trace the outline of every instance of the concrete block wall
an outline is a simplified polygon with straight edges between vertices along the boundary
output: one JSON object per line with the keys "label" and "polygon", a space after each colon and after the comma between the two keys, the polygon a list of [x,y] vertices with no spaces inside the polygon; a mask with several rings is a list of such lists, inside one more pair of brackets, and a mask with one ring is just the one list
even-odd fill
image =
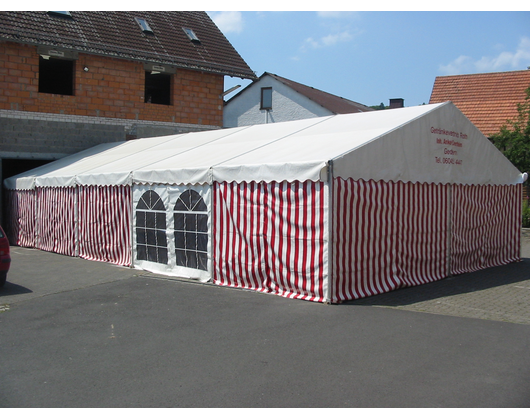
{"label": "concrete block wall", "polygon": [[125,140],[124,128],[118,125],[104,124],[92,124],[80,122],[73,122],[38,119],[28,119],[0,117],[0,146],[1,154],[8,154],[12,156],[40,156],[48,154],[52,156],[59,156],[78,152],[100,143],[112,142]]}
{"label": "concrete block wall", "polygon": [[4,110],[0,109],[0,157],[19,158],[39,158],[54,159],[78,152],[101,143],[121,141],[137,138],[153,137],[190,132],[208,130],[216,127],[191,124],[181,124],[162,122],[151,122],[112,118],[78,116],[59,114]]}

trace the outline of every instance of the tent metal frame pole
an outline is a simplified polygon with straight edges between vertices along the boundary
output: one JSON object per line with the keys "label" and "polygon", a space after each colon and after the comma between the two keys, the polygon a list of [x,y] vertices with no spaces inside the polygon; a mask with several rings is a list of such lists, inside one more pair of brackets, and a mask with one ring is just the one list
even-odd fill
{"label": "tent metal frame pole", "polygon": [[210,283],[214,284],[214,246],[217,244],[214,244],[214,212],[218,210],[214,207],[215,197],[216,192],[215,189],[213,173],[213,167],[210,167],[208,171],[208,185],[210,189],[210,197],[208,211],[209,235],[208,242],[209,240],[209,253],[208,258],[209,266],[208,273],[210,278],[209,281]]}
{"label": "tent metal frame pole", "polygon": [[79,224],[80,210],[79,212],[80,198],[79,200],[81,186],[76,183],[73,188],[74,188],[74,256],[79,258],[80,254],[80,248],[79,242],[80,235],[79,228]]}
{"label": "tent metal frame pole", "polygon": [[446,257],[447,276],[450,277],[452,276],[452,233],[453,203],[453,188],[452,184],[448,184],[448,197],[447,202],[448,207],[447,214],[448,212],[447,221],[447,259]]}
{"label": "tent metal frame pole", "polygon": [[327,303],[331,303],[331,298],[333,295],[333,286],[334,282],[333,275],[333,214],[334,205],[333,202],[334,198],[333,187],[333,161],[329,160],[327,166],[327,175],[328,197],[327,209],[328,213],[328,239],[327,244],[328,266],[327,280],[328,286],[323,300]]}
{"label": "tent metal frame pole", "polygon": [[134,199],[133,195],[134,187],[133,189],[134,183],[132,182],[128,187],[130,188],[130,199],[129,201],[130,219],[129,227],[130,231],[130,268],[134,268],[134,257],[135,253],[134,242],[135,244],[134,235],[135,214],[134,211]]}
{"label": "tent metal frame pole", "polygon": [[40,244],[40,225],[39,220],[40,200],[38,199],[39,189],[35,184],[34,191],[35,189],[35,208],[34,215],[35,219],[34,228],[34,247],[37,249],[41,249],[39,248]]}

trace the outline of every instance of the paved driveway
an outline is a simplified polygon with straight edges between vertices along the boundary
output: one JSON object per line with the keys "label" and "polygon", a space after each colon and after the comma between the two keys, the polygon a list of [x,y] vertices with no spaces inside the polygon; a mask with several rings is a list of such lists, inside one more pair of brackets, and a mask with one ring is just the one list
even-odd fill
{"label": "paved driveway", "polygon": [[13,248],[13,267],[6,286],[0,295],[0,407],[530,407],[530,260],[462,276],[341,305],[323,305],[245,291],[171,280],[139,271],[29,249]]}

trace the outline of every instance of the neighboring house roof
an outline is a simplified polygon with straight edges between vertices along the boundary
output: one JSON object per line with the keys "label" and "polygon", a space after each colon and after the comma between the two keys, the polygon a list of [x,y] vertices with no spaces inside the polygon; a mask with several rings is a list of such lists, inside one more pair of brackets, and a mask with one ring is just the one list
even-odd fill
{"label": "neighboring house roof", "polygon": [[[264,72],[258,81],[267,76],[269,76],[286,85],[300,94],[305,96],[309,99],[325,108],[334,114],[344,114],[360,112],[374,111],[374,109],[356,102],[322,91],[306,85],[304,85],[268,72]],[[229,100],[228,102],[243,92],[243,90]]]}
{"label": "neighboring house roof", "polygon": [[[43,11],[1,11],[0,16],[0,40],[62,48],[88,54],[102,55],[138,61],[171,65],[178,67],[215,73],[255,80],[256,76],[230,43],[205,12],[159,11],[84,11],[71,11],[66,17]],[[135,18],[140,18],[146,21],[152,32],[144,32]],[[183,28],[189,28],[196,34],[200,42],[190,40]]]}
{"label": "neighboring house roof", "polygon": [[508,119],[515,120],[518,114],[517,104],[524,102],[526,96],[525,91],[530,85],[530,70],[475,74],[436,77],[429,104],[452,101],[484,135],[489,136],[499,132],[501,127],[506,123]]}

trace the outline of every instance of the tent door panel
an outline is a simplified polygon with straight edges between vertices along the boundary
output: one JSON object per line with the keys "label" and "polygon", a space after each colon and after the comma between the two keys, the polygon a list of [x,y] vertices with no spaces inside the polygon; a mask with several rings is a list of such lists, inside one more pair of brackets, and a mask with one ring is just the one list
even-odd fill
{"label": "tent door panel", "polygon": [[210,186],[170,186],[169,185],[133,185],[134,228],[133,243],[134,266],[151,271],[205,281],[210,280],[210,243],[209,236],[210,222]]}

